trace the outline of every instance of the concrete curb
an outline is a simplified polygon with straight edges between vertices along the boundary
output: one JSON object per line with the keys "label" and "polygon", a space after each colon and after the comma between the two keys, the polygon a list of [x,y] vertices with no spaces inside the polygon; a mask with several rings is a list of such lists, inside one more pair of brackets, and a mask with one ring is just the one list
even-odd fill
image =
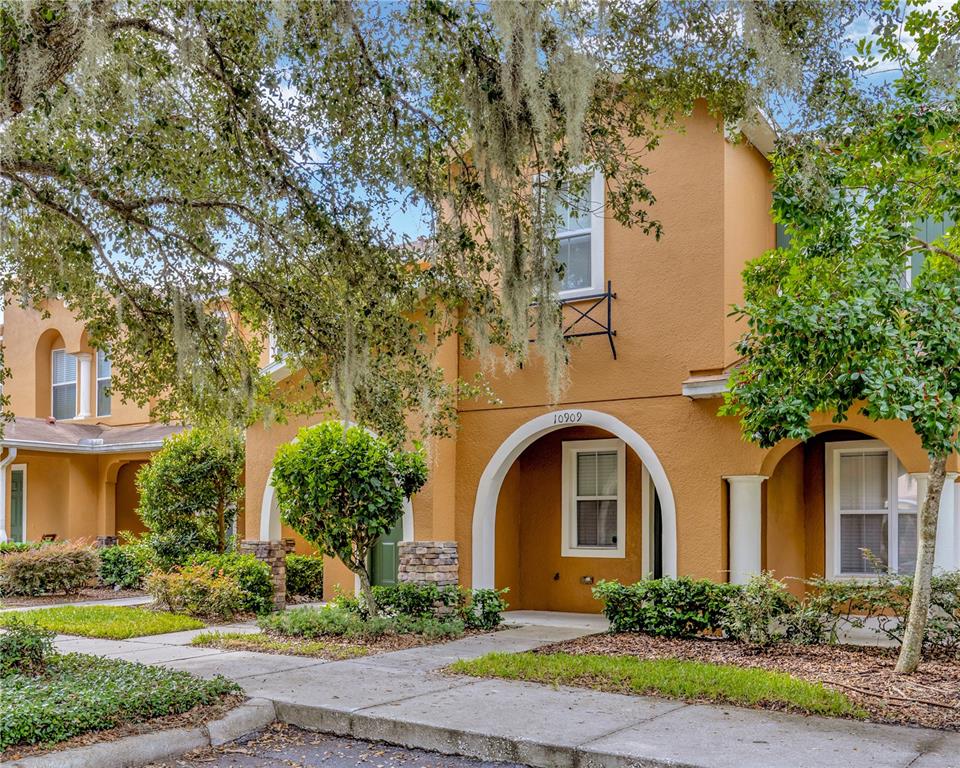
{"label": "concrete curb", "polygon": [[174,758],[193,750],[209,746],[217,746],[233,741],[274,722],[276,717],[273,701],[260,698],[250,699],[231,710],[221,719],[193,729],[171,729],[131,736],[116,740],[0,763],[0,768],[50,768],[53,764],[59,768],[131,768],[152,762]]}
{"label": "concrete curb", "polygon": [[664,760],[620,754],[587,747],[559,745],[530,740],[491,735],[459,728],[451,728],[329,708],[276,701],[275,705],[278,721],[309,730],[372,741],[378,741],[410,748],[471,757],[488,761],[517,763],[538,768],[703,768],[669,759]]}

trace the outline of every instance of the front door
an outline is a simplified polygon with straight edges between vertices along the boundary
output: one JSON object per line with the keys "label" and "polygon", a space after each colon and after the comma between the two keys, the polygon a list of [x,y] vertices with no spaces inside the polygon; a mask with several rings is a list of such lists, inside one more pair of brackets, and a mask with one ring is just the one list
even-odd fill
{"label": "front door", "polygon": [[19,542],[25,541],[25,494],[24,477],[25,473],[23,469],[11,469],[11,476],[10,529],[11,533],[10,537],[12,541]]}
{"label": "front door", "polygon": [[403,538],[402,518],[394,526],[390,531],[379,538],[371,553],[371,581],[373,585],[392,585],[397,583],[398,563],[398,544]]}

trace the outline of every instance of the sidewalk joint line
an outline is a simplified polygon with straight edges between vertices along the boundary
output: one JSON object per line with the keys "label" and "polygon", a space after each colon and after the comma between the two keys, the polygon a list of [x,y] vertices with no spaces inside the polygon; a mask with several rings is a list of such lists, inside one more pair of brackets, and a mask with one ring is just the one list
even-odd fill
{"label": "sidewalk joint line", "polygon": [[660,718],[673,713],[690,706],[687,702],[681,702],[665,711],[635,721],[626,725],[619,727],[590,739],[576,744],[577,748],[583,748],[597,741],[638,726],[648,724]]}

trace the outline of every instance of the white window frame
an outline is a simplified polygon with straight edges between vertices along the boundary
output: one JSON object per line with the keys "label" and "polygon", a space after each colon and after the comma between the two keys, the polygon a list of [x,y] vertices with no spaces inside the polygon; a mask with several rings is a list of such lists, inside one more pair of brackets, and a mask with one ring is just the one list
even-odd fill
{"label": "white window frame", "polygon": [[[585,229],[565,231],[561,237],[558,232],[557,240],[561,240],[587,234],[591,235],[591,286],[558,291],[558,297],[565,300],[585,297],[604,292],[606,285],[604,267],[605,180],[600,170],[596,168],[592,175],[589,186],[591,203],[590,216],[592,225]],[[573,175],[589,172],[589,167],[583,166],[573,169]]]}
{"label": "white window frame", "polygon": [[[100,412],[100,386],[101,382],[112,382],[112,361],[109,361],[106,351],[97,349],[94,362],[95,368],[95,392],[94,396],[96,401],[96,414],[98,417],[102,416],[107,417],[112,415],[112,394],[107,398],[110,402],[109,408],[110,412],[105,414]],[[111,369],[111,375],[106,377],[99,376],[100,364],[100,355],[103,355],[106,360],[110,363]]]}
{"label": "white window frame", "polygon": [[[616,438],[573,441],[563,441],[562,446],[562,495],[561,556],[570,557],[613,558],[625,559],[626,541],[626,489],[625,466],[625,442]],[[576,484],[577,453],[596,451],[617,451],[617,543],[615,548],[576,546],[573,536],[576,529]]]}
{"label": "white window frame", "polygon": [[897,489],[900,462],[894,451],[881,440],[863,440],[830,442],[825,444],[825,505],[826,509],[825,534],[825,569],[828,578],[835,580],[870,580],[879,577],[875,572],[841,573],[841,544],[840,539],[841,517],[839,499],[840,485],[835,481],[839,473],[839,461],[842,454],[873,453],[883,451],[887,453],[888,493],[887,525],[888,569],[891,573],[898,573],[898,531],[899,499]]}
{"label": "white window frame", "polygon": [[[12,464],[10,467],[10,482],[8,485],[9,492],[12,493],[12,473],[15,471],[22,471],[23,475],[23,521],[22,525],[23,533],[23,542],[29,541],[27,534],[28,512],[28,465],[24,463]],[[10,517],[8,521],[12,532],[12,498],[8,510]],[[6,505],[6,498],[4,502]]]}
{"label": "white window frame", "polygon": [[73,376],[73,380],[69,381],[54,383],[55,358],[58,353],[68,354],[65,347],[51,350],[50,362],[51,366],[50,371],[50,414],[55,417],[55,404],[54,391],[57,386],[67,386],[71,384],[74,386],[74,414],[72,418],[76,418],[78,413],[77,400],[79,389],[79,381],[77,360],[74,357]]}

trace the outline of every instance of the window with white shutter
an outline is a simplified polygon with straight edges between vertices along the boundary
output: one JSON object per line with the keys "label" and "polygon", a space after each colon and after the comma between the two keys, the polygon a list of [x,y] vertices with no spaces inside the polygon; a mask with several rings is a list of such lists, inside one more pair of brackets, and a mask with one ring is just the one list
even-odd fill
{"label": "window with white shutter", "polygon": [[625,557],[625,451],[623,442],[617,439],[603,440],[568,441],[563,443],[563,456],[562,555],[589,557]]}
{"label": "window with white shutter", "polygon": [[876,574],[878,567],[901,573],[912,573],[915,567],[917,542],[917,481],[901,465],[892,451],[876,440],[831,443],[827,445],[828,535],[828,553],[833,559],[832,576],[863,576]]}
{"label": "window with white shutter", "polygon": [[97,380],[96,384],[97,388],[97,416],[107,416],[111,415],[111,400],[110,389],[112,377],[112,368],[110,359],[104,350],[97,350]]}
{"label": "window with white shutter", "polygon": [[75,355],[66,353],[65,349],[52,350],[51,365],[52,416],[57,419],[70,419],[75,417],[77,412],[77,363]]}

